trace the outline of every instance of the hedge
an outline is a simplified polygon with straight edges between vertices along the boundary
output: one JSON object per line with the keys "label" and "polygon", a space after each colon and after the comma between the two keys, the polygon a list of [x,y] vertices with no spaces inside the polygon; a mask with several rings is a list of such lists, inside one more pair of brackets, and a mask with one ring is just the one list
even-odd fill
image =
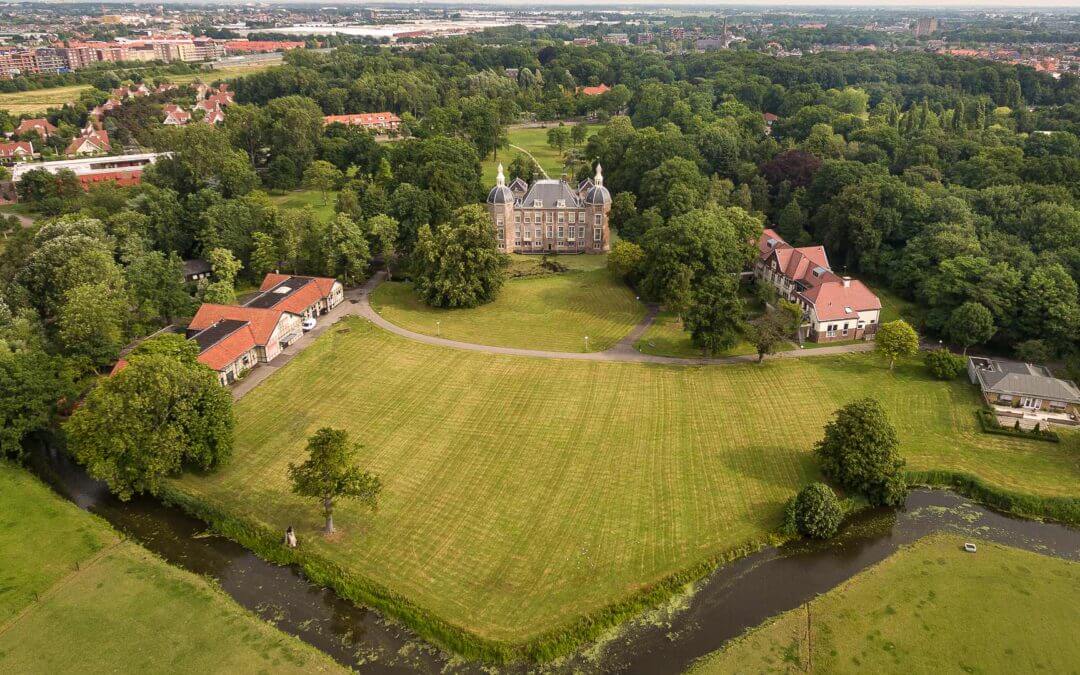
{"label": "hedge", "polygon": [[919,486],[947,488],[973,500],[999,511],[1014,515],[1037,520],[1049,520],[1080,527],[1080,497],[1046,497],[1010,491],[989,484],[981,479],[967,473],[945,470],[930,470],[928,471],[909,471],[906,475],[909,486]]}
{"label": "hedge", "polygon": [[1057,433],[1048,429],[1030,430],[1023,430],[1001,425],[996,416],[990,409],[982,408],[976,411],[976,415],[984,432],[989,433],[1050,442],[1060,442],[1060,438]]}

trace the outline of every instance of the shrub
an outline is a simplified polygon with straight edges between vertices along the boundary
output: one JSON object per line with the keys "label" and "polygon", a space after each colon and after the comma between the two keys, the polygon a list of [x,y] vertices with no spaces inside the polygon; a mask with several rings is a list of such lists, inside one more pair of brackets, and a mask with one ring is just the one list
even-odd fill
{"label": "shrub", "polygon": [[802,535],[819,539],[830,539],[838,530],[843,518],[843,510],[838,499],[832,489],[823,483],[817,482],[804,487],[794,499],[791,513],[795,528]]}
{"label": "shrub", "polygon": [[936,378],[942,380],[951,380],[960,376],[966,369],[966,359],[962,356],[953,354],[945,349],[926,351],[924,358],[925,365]]}

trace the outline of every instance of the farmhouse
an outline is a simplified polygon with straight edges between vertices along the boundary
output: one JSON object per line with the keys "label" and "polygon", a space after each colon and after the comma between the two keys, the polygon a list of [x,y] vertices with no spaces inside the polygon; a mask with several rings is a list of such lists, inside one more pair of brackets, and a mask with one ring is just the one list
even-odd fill
{"label": "farmhouse", "polygon": [[344,295],[343,285],[335,279],[329,278],[288,275],[272,273],[266,275],[260,287],[260,293],[243,306],[287,311],[305,318],[312,318],[325,314],[343,301]]}
{"label": "farmhouse", "polygon": [[981,388],[984,400],[1000,414],[1009,417],[1020,417],[1025,413],[1046,421],[1064,424],[1075,424],[1080,418],[1080,390],[1074,382],[1057,378],[1044,366],[1013,361],[971,356],[968,360],[968,372],[971,382]]}
{"label": "farmhouse", "polygon": [[802,328],[805,338],[817,342],[848,340],[873,339],[879,324],[881,304],[876,295],[860,281],[835,274],[831,269],[823,246],[792,247],[771,229],[764,229],[758,243],[759,257],[754,266],[755,276],[772,284],[782,297],[802,306],[807,322]]}
{"label": "farmhouse", "polygon": [[530,186],[518,178],[509,188],[505,183],[503,168],[500,163],[496,183],[487,196],[487,207],[496,230],[500,251],[519,253],[602,253],[610,250],[610,236],[608,218],[612,200],[609,192],[603,185],[602,169],[598,164],[595,178],[573,187],[564,180],[542,179],[536,181]]}

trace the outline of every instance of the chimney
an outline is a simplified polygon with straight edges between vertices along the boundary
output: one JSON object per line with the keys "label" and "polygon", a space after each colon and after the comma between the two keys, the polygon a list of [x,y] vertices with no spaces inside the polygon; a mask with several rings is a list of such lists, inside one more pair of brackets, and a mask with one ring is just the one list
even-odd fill
{"label": "chimney", "polygon": [[850,287],[851,281],[851,277],[847,276],[843,276],[845,277],[842,277],[842,283],[844,288]]}

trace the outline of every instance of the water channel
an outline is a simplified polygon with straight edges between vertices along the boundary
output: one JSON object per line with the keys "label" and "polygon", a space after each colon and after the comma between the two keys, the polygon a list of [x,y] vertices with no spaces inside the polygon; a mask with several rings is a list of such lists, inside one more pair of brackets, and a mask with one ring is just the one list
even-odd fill
{"label": "water channel", "polygon": [[[927,534],[944,530],[1080,562],[1080,530],[1056,524],[1022,520],[995,513],[947,491],[914,490],[903,509],[867,511],[853,519],[835,540],[824,543],[799,542],[778,548],[771,547],[721,567],[687,593],[675,611],[655,611],[623,627],[616,635],[558,663],[539,668],[547,672],[679,673],[697,659],[772,616],[797,607]],[[236,543],[208,533],[204,523],[148,497],[121,503],[57,449],[41,449],[31,454],[33,469],[64,497],[107,520],[116,528],[172,564],[217,579],[222,589],[240,604],[289,633],[319,648],[341,663],[367,673],[491,672],[491,668],[456,660],[370,609],[359,607],[306,580],[297,568],[266,563]]]}

